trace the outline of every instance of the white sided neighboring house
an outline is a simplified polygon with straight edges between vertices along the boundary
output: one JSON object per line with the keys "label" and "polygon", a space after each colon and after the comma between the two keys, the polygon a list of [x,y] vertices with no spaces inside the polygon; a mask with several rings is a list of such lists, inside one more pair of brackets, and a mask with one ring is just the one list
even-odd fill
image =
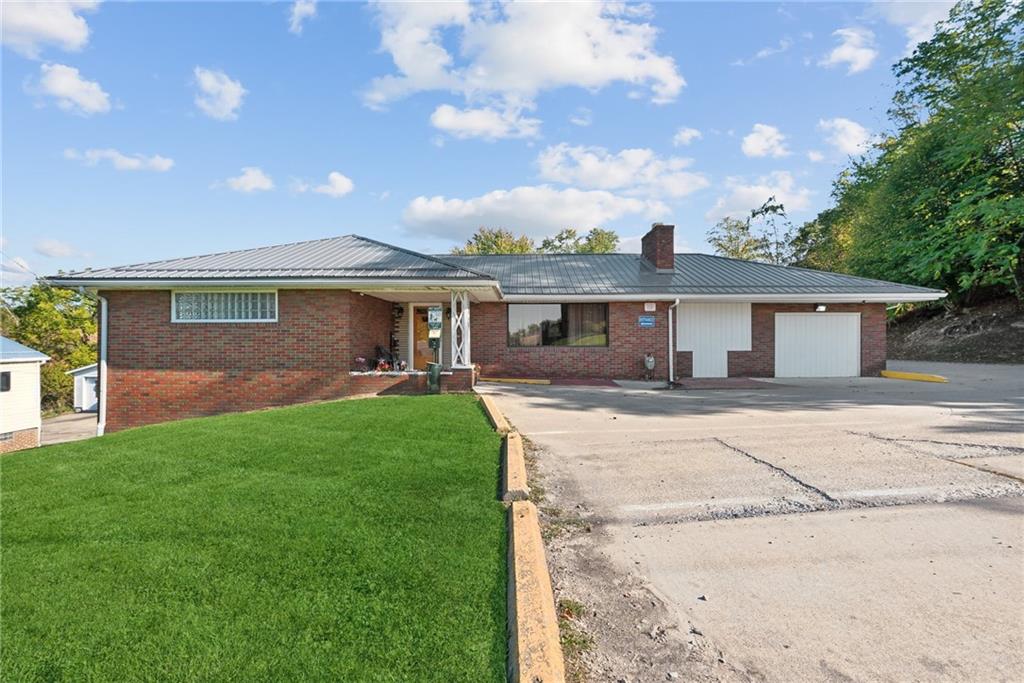
{"label": "white sided neighboring house", "polygon": [[0,453],[36,447],[40,445],[41,407],[40,366],[50,358],[44,354],[6,338],[0,336]]}
{"label": "white sided neighboring house", "polygon": [[64,373],[74,377],[74,411],[79,412],[96,412],[98,408],[98,363],[88,365],[73,369]]}

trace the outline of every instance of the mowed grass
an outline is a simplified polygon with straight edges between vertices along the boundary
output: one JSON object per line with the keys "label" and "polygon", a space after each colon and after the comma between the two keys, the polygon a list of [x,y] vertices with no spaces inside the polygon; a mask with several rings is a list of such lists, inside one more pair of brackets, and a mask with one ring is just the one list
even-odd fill
{"label": "mowed grass", "polygon": [[503,508],[496,498],[500,443],[473,396],[423,396],[338,402],[185,421],[127,431],[98,439],[17,453],[0,458],[2,561],[0,585],[0,679],[7,681],[56,680],[198,680],[503,681],[506,658],[506,534]]}

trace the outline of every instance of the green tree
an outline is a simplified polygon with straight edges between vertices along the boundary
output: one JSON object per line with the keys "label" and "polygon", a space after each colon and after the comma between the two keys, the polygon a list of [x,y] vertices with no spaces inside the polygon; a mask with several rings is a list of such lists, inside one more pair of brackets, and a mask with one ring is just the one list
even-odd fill
{"label": "green tree", "polygon": [[793,229],[782,204],[773,195],[759,207],[752,210],[745,220],[727,216],[720,220],[707,234],[707,240],[717,254],[731,258],[783,265],[790,263],[793,259]]}
{"label": "green tree", "polygon": [[534,243],[530,238],[524,235],[517,237],[511,232],[502,228],[491,229],[493,228],[480,227],[463,247],[456,247],[451,250],[452,254],[468,255],[483,254],[512,254],[531,253],[535,251]]}
{"label": "green tree", "polygon": [[730,258],[754,261],[761,260],[765,251],[762,239],[752,233],[749,221],[727,216],[718,221],[712,229],[707,233],[707,241],[713,248],[716,254]]}
{"label": "green tree", "polygon": [[600,228],[593,228],[584,236],[580,236],[575,228],[568,228],[559,232],[553,237],[544,239],[538,251],[545,253],[613,253],[618,247],[620,237],[613,231]]}
{"label": "green tree", "polygon": [[503,229],[494,229],[481,227],[462,247],[453,248],[450,253],[462,255],[487,254],[558,253],[610,253],[618,249],[619,237],[614,231],[598,228],[591,229],[586,235],[580,236],[576,229],[568,228],[561,231],[554,236],[543,240],[539,249],[529,237],[522,235],[517,237],[510,231]]}
{"label": "green tree", "polygon": [[96,362],[96,344],[97,338],[96,307],[93,299],[74,290],[53,287],[43,282],[37,282],[33,285],[0,290],[0,302],[5,312],[0,318],[3,335],[50,356],[51,360],[43,365],[41,372],[42,398],[43,407],[50,409],[70,408],[73,400],[73,379],[65,374],[66,370]]}
{"label": "green tree", "polygon": [[800,228],[793,242],[800,262],[807,265],[828,264],[840,271],[946,289],[956,304],[995,294],[1012,293],[1024,302],[1024,127],[1024,4],[1010,0],[983,0],[957,3],[931,39],[893,67],[899,83],[889,114],[894,128],[863,157],[855,160],[833,184],[834,207]]}

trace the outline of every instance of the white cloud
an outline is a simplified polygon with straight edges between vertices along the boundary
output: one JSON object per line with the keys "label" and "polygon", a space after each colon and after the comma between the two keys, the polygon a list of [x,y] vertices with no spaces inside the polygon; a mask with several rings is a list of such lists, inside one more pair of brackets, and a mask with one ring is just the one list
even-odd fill
{"label": "white cloud", "polygon": [[29,282],[36,279],[28,263],[21,257],[17,257],[6,258],[0,261],[0,286]]}
{"label": "white cloud", "polygon": [[868,29],[859,27],[851,27],[835,30],[832,35],[838,37],[841,44],[835,48],[825,57],[818,62],[820,66],[831,67],[843,64],[848,64],[848,75],[861,72],[869,68],[878,54],[874,41],[874,33]]}
{"label": "white cloud", "polygon": [[684,127],[680,127],[674,136],[672,141],[674,146],[686,146],[697,140],[702,138],[702,133],[698,130],[694,128]]}
{"label": "white cloud", "polygon": [[302,34],[303,22],[316,16],[317,11],[316,0],[296,0],[292,5],[290,13],[289,24],[289,31],[295,34]]}
{"label": "white cloud", "polygon": [[48,238],[43,238],[36,242],[34,246],[34,251],[43,256],[51,258],[67,258],[77,254],[78,250],[70,244],[56,239]]}
{"label": "white cloud", "polygon": [[681,197],[706,187],[710,184],[707,178],[702,174],[684,170],[692,164],[692,160],[678,157],[660,158],[650,149],[643,148],[622,150],[615,154],[602,147],[574,146],[563,143],[547,148],[538,155],[537,162],[542,178],[570,185],[577,185],[587,188],[606,190],[623,190],[632,195]]}
{"label": "white cloud", "polygon": [[354,184],[351,179],[339,172],[333,171],[328,174],[328,179],[327,183],[316,186],[313,190],[314,192],[327,195],[336,198],[341,197],[351,192],[354,188]]}
{"label": "white cloud", "polygon": [[49,44],[67,51],[80,51],[88,42],[90,30],[87,23],[80,13],[92,10],[99,4],[96,0],[47,0],[49,1],[21,2],[7,1],[0,4],[0,19],[2,42],[13,50],[31,59],[38,58],[43,46]]}
{"label": "white cloud", "polygon": [[96,166],[102,161],[109,161],[116,170],[135,171],[144,170],[162,172],[170,170],[175,163],[172,159],[158,155],[148,156],[141,154],[126,155],[115,149],[110,148],[102,149],[87,149],[83,153],[73,148],[69,148],[64,151],[65,159],[80,161],[87,166]]}
{"label": "white cloud", "polygon": [[534,137],[539,134],[540,119],[523,117],[518,109],[508,108],[503,113],[490,108],[460,109],[448,104],[444,104],[437,107],[431,116],[431,125],[459,139],[480,138],[491,141],[502,138],[513,138]]}
{"label": "white cloud", "polygon": [[[470,104],[498,100],[502,108],[529,106],[538,93],[562,87],[579,87],[594,91],[618,81],[648,88],[653,103],[673,102],[685,84],[672,58],[658,53],[654,45],[658,33],[633,6],[619,2],[557,3],[508,3],[498,7],[464,1],[444,3],[377,3],[375,7],[381,31],[381,50],[391,55],[397,72],[373,80],[364,95],[364,102],[375,109],[416,92],[440,90],[462,94]],[[449,51],[446,41],[458,47]]]}
{"label": "white cloud", "polygon": [[459,241],[467,239],[481,226],[504,228],[533,237],[544,237],[566,227],[575,227],[584,230],[600,226],[627,215],[642,215],[649,219],[661,217],[667,213],[667,207],[660,202],[620,196],[603,190],[556,189],[545,185],[535,186],[522,186],[507,190],[496,190],[480,196],[466,199],[419,196],[409,204],[403,214],[403,221],[407,228],[418,232]]}
{"label": "white cloud", "polygon": [[747,59],[737,59],[732,62],[732,66],[747,66],[756,61],[765,59],[772,56],[786,52],[792,47],[793,41],[789,38],[784,38],[779,41],[778,46],[771,46],[763,48],[756,53],[751,57]]}
{"label": "white cloud", "polygon": [[593,120],[592,111],[586,107],[579,107],[574,114],[570,115],[569,122],[574,125],[582,127],[587,127],[591,125]]}
{"label": "white cloud", "polygon": [[726,180],[726,185],[729,190],[728,194],[719,197],[714,205],[704,216],[708,221],[713,222],[726,216],[741,217],[748,216],[750,211],[760,206],[772,196],[786,207],[787,212],[798,212],[810,207],[811,191],[805,187],[798,187],[791,173],[783,171],[775,171],[766,176],[761,177],[752,183],[748,183],[742,178],[733,177]]}
{"label": "white cloud", "polygon": [[258,191],[268,191],[274,188],[273,180],[258,167],[242,167],[242,174],[236,177],[231,177],[226,180],[227,185],[233,190],[246,193],[250,193]]}
{"label": "white cloud", "polygon": [[861,125],[847,118],[838,117],[826,120],[819,120],[818,129],[826,134],[826,141],[841,152],[848,155],[858,155],[864,153],[868,149],[871,139],[870,131]]}
{"label": "white cloud", "polygon": [[209,117],[223,121],[231,121],[238,119],[238,111],[247,92],[240,82],[232,79],[222,71],[209,69],[197,66],[194,70],[194,74],[198,88],[194,101],[197,107]]}
{"label": "white cloud", "polygon": [[753,126],[752,132],[743,138],[741,149],[747,157],[783,157],[790,153],[785,144],[786,136],[776,127],[766,124],[758,123]]}
{"label": "white cloud", "polygon": [[825,157],[820,151],[815,150],[811,150],[807,152],[807,157],[809,161],[817,163],[823,161]]}
{"label": "white cloud", "polygon": [[109,96],[97,82],[84,79],[76,68],[60,64],[41,64],[40,69],[40,79],[37,87],[29,88],[36,94],[49,96],[56,99],[58,107],[63,110],[84,115],[108,112],[111,108]]}
{"label": "white cloud", "polygon": [[902,27],[907,38],[906,53],[910,55],[920,42],[927,41],[934,35],[936,24],[946,19],[950,10],[955,3],[951,2],[876,2],[871,8],[891,24]]}

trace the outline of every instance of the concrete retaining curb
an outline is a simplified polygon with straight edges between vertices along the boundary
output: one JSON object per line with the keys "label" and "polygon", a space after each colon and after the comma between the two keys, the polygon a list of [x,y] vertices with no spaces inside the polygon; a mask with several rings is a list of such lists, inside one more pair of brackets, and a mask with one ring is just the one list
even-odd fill
{"label": "concrete retaining curb", "polygon": [[503,475],[502,490],[502,500],[506,502],[525,500],[529,499],[529,488],[527,482],[526,466],[522,439],[518,432],[512,431],[505,436],[504,445],[504,457],[502,471]]}
{"label": "concrete retaining curb", "polygon": [[497,432],[503,435],[507,434],[511,429],[507,421],[490,396],[485,395],[481,395],[481,401],[490,421]]}
{"label": "concrete retaining curb", "polygon": [[508,680],[517,683],[563,683],[566,679],[560,642],[560,637],[551,584],[546,563],[537,510],[533,503],[528,501],[516,501],[509,506],[509,568],[510,578],[508,586],[509,656]]}
{"label": "concrete retaining curb", "polygon": [[946,377],[934,374],[902,371],[898,371],[884,370],[880,373],[882,377],[895,379],[941,383],[948,383],[949,380]]}

